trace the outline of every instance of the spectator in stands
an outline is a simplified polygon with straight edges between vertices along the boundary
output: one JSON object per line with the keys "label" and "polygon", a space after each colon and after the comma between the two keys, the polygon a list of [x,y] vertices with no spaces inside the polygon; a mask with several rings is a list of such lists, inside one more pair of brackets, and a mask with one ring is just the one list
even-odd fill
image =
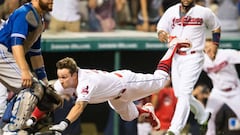
{"label": "spectator in stands", "polygon": [[137,23],[137,19],[140,3],[140,1],[138,0],[127,0],[129,8],[129,10],[131,18],[131,23],[135,26]]}
{"label": "spectator in stands", "polygon": [[136,29],[140,31],[151,32],[155,32],[156,30],[156,26],[160,18],[160,12],[161,8],[162,0],[140,0],[140,9],[138,15],[138,22],[136,28]]}
{"label": "spectator in stands", "polygon": [[206,6],[210,8],[215,14],[217,14],[218,8],[219,7],[218,4],[218,0],[207,0],[206,2]]}
{"label": "spectator in stands", "polygon": [[20,6],[19,0],[1,0],[0,3],[0,19],[2,19],[6,20],[8,18],[9,14],[13,12],[14,10]]}
{"label": "spectator in stands", "polygon": [[224,104],[228,105],[234,112],[239,120],[240,118],[240,106],[236,103],[239,101],[240,97],[240,83],[237,71],[235,65],[240,63],[240,52],[236,50],[230,49],[218,49],[210,39],[207,39],[204,51],[205,53],[204,58],[205,56],[204,62],[203,69],[207,74],[212,81],[213,87],[209,96],[206,107],[207,111],[210,111],[212,115],[208,123],[208,128],[207,135],[215,135],[216,133],[216,125],[215,127],[216,115],[217,113],[223,105]]}
{"label": "spectator in stands", "polygon": [[117,0],[89,0],[88,3],[88,15],[89,15],[88,19],[89,29],[90,31],[103,32],[108,32],[114,30],[116,26],[116,22],[114,18],[115,13],[115,8],[114,6],[116,1],[119,1]]}
{"label": "spectator in stands", "polygon": [[180,0],[163,0],[162,3],[163,12],[164,12],[170,7],[178,3],[180,3]]}
{"label": "spectator in stands", "polygon": [[218,2],[218,6],[217,11],[216,13],[220,21],[221,21],[221,25],[222,31],[238,31],[239,29],[238,18],[239,20],[238,8],[237,6],[238,0],[220,0]]}
{"label": "spectator in stands", "polygon": [[206,6],[206,1],[204,0],[195,0],[196,4],[203,6]]}
{"label": "spectator in stands", "polygon": [[127,23],[128,24],[131,20],[131,18],[129,10],[129,6],[127,0],[116,0],[116,5],[115,3],[116,9],[116,16],[115,16],[117,24],[117,27],[121,29],[125,27]]}
{"label": "spectator in stands", "polygon": [[53,4],[53,8],[52,12],[50,12],[51,17],[49,25],[49,28],[50,32],[56,32],[65,31],[76,32],[80,32],[80,24],[81,16],[79,12],[80,0],[55,0]]}
{"label": "spectator in stands", "polygon": [[172,87],[170,79],[166,84],[164,88],[157,93],[152,95],[152,99],[151,99],[153,104],[155,108],[155,112],[157,117],[159,118],[161,125],[161,127],[159,131],[152,131],[151,135],[162,135],[166,134],[167,131],[170,126],[171,122],[175,109],[177,101],[177,99],[174,94],[173,88]]}

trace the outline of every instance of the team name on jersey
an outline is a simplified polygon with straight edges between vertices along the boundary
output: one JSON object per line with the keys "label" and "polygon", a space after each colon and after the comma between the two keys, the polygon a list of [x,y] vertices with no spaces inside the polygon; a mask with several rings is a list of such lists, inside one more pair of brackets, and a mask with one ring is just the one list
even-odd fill
{"label": "team name on jersey", "polygon": [[178,18],[173,18],[172,23],[173,29],[176,25],[181,26],[197,25],[202,25],[203,23],[203,19],[201,18],[194,18],[190,16],[184,16],[186,17]]}
{"label": "team name on jersey", "polygon": [[213,67],[211,67],[207,68],[207,72],[209,73],[212,72],[216,73],[220,71],[222,69],[228,65],[228,62],[226,61],[224,61],[219,64]]}

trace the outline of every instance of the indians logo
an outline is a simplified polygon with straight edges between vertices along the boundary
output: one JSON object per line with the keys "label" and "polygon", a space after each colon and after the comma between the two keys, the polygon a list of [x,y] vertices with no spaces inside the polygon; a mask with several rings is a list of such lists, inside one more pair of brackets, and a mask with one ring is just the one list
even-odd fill
{"label": "indians logo", "polygon": [[189,16],[184,16],[186,17],[178,18],[173,18],[172,21],[172,27],[173,29],[176,25],[183,26],[187,26],[191,25],[194,26],[198,25],[199,26],[203,24],[203,19],[201,18],[196,18]]}
{"label": "indians logo", "polygon": [[227,61],[224,61],[219,64],[213,67],[211,67],[207,68],[207,71],[208,73],[211,72],[217,73],[218,72],[229,64],[228,63]]}
{"label": "indians logo", "polygon": [[85,88],[82,88],[81,94],[86,95],[89,93],[88,87],[89,88],[87,85]]}

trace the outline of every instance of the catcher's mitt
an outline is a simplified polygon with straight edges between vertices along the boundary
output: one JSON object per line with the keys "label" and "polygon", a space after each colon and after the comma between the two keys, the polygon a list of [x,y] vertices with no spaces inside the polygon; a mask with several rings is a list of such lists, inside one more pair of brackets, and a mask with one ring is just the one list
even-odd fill
{"label": "catcher's mitt", "polygon": [[41,100],[38,102],[37,107],[42,111],[47,112],[51,112],[60,107],[63,105],[63,101],[60,95],[57,94],[55,89],[50,85],[49,84],[46,88],[45,86],[44,93],[44,94]]}

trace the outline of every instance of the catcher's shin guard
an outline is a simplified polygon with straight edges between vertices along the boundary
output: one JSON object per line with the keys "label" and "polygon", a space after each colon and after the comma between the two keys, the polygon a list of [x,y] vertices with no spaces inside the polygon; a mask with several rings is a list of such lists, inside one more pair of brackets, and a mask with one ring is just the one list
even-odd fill
{"label": "catcher's shin guard", "polygon": [[20,92],[17,96],[17,98],[12,111],[12,116],[10,120],[10,122],[8,126],[8,130],[11,131],[17,131],[21,129],[25,129],[27,127],[26,124],[26,120],[28,120],[30,118],[31,114],[33,111],[40,97],[41,98],[42,96],[41,91],[43,91],[41,86],[40,88],[39,85],[32,85],[34,86],[30,89],[25,89]]}
{"label": "catcher's shin guard", "polygon": [[8,130],[11,131],[17,131],[26,127],[25,123],[28,118],[30,117],[32,112],[34,108],[37,103],[37,97],[30,92],[30,89],[23,89],[18,95],[12,111],[12,116],[10,120],[10,122],[8,126]]}

